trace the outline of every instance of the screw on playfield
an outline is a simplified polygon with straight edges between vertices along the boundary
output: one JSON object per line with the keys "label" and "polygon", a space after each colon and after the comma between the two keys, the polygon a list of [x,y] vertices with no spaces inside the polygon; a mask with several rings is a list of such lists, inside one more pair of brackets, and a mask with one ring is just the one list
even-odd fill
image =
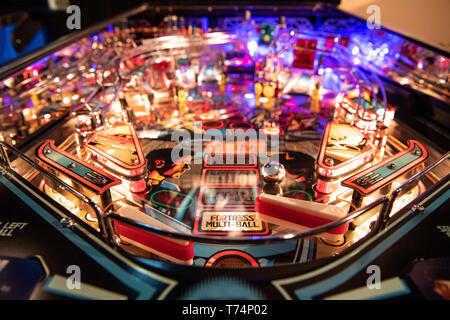
{"label": "screw on playfield", "polygon": [[425,207],[422,205],[413,205],[412,208],[412,212],[416,214],[423,214],[425,210]]}

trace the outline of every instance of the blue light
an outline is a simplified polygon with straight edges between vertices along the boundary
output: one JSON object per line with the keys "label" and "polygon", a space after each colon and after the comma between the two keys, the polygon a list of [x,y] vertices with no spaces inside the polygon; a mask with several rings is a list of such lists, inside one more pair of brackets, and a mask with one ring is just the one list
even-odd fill
{"label": "blue light", "polygon": [[225,48],[225,52],[232,52],[234,49],[234,44],[232,43],[226,43],[224,47],[225,47],[224,50]]}
{"label": "blue light", "polygon": [[205,75],[210,76],[214,75],[214,66],[208,65],[205,69]]}

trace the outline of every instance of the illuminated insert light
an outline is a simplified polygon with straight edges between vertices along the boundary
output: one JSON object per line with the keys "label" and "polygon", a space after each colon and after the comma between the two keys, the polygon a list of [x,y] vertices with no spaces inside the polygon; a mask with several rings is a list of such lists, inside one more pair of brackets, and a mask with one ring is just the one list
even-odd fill
{"label": "illuminated insert light", "polygon": [[114,111],[118,113],[121,112],[122,108],[120,102],[118,101],[114,101],[111,105],[111,106],[113,110]]}
{"label": "illuminated insert light", "polygon": [[195,77],[195,72],[191,69],[190,69],[186,72],[186,76],[189,80],[193,80]]}
{"label": "illuminated insert light", "polygon": [[258,47],[258,45],[256,41],[252,40],[253,41],[249,41],[247,45],[247,49],[251,52],[252,52],[252,53],[256,51]]}
{"label": "illuminated insert light", "polygon": [[261,97],[259,100],[260,102],[265,103],[269,101],[268,98],[264,97]]}
{"label": "illuminated insert light", "polygon": [[206,113],[200,114],[199,118],[202,120],[211,120],[215,118],[215,114],[210,112],[211,113]]}
{"label": "illuminated insert light", "polygon": [[263,128],[263,132],[267,135],[279,135],[280,133],[280,128],[276,127],[265,127],[267,128]]}
{"label": "illuminated insert light", "polygon": [[403,78],[400,80],[400,84],[403,85],[405,85],[409,83],[409,79],[407,78]]}
{"label": "illuminated insert light", "polygon": [[144,104],[144,100],[142,95],[136,94],[134,97],[134,99],[137,103],[138,105],[142,105]]}

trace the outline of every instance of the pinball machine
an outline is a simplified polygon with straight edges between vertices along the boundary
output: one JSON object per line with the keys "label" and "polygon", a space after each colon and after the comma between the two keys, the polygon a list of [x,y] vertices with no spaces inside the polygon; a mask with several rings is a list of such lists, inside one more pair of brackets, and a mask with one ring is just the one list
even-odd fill
{"label": "pinball machine", "polygon": [[[0,299],[370,299],[375,298],[448,299],[443,290],[450,287],[450,246],[448,133],[450,78],[449,54],[384,29],[368,30],[365,22],[330,6],[218,6],[189,8],[145,5],[61,39],[1,69],[0,79],[0,212]],[[382,290],[368,290],[367,280],[378,267]],[[73,280],[78,271],[81,288]]]}

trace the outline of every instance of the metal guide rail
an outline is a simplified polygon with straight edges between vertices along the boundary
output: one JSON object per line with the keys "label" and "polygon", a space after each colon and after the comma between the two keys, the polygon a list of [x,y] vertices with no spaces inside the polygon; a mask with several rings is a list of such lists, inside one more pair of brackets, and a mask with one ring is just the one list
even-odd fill
{"label": "metal guide rail", "polygon": [[[0,156],[3,175],[17,174],[10,162],[11,155],[24,161],[37,171],[58,184],[60,189],[66,191],[87,204],[92,210],[100,223],[100,233],[105,235],[107,241],[112,244],[117,244],[117,235],[112,224],[113,221],[119,221],[137,228],[144,231],[180,239],[207,243],[226,244],[252,243],[259,244],[275,241],[281,241],[286,240],[286,236],[262,236],[249,238],[247,237],[241,237],[227,238],[196,235],[188,236],[154,227],[114,213],[113,207],[109,207],[104,213],[99,207],[98,204],[93,201],[67,184],[59,178],[49,172],[29,158],[19,150],[11,146],[4,142],[0,142],[1,150]],[[384,196],[379,198],[367,205],[351,213],[343,219],[337,220],[322,226],[290,235],[289,239],[301,239],[318,235],[344,225],[355,221],[376,207],[380,207],[379,214],[371,234],[375,234],[382,231],[389,223],[390,217],[394,202],[398,197],[412,189],[423,177],[445,161],[450,158],[450,152],[447,152],[444,156],[416,174],[393,191],[390,196]],[[414,207],[412,211],[408,211],[403,214],[413,214],[418,211],[427,209]],[[426,191],[427,195],[433,193],[433,189]],[[448,179],[449,174],[441,179],[444,180]],[[73,222],[68,225],[72,226]]]}

